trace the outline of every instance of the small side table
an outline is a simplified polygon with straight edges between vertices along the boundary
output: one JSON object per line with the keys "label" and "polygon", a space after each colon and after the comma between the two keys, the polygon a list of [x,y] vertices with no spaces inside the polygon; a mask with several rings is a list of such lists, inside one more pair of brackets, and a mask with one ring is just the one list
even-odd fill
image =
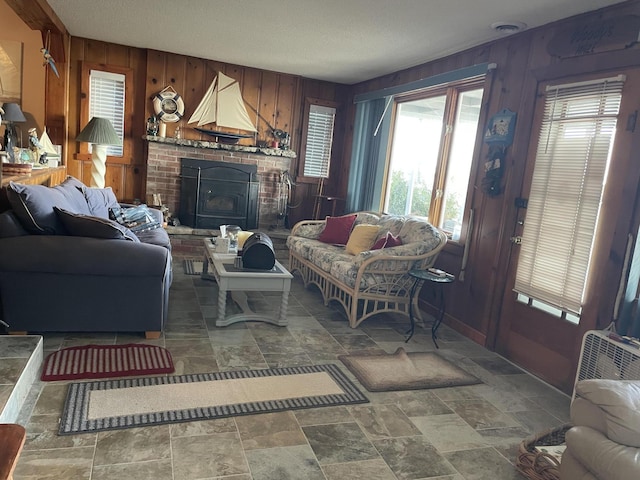
{"label": "small side table", "polygon": [[412,270],[408,272],[415,280],[410,292],[409,314],[410,320],[410,326],[409,335],[405,341],[405,343],[411,339],[414,333],[415,327],[415,321],[413,315],[414,302],[416,297],[416,292],[419,295],[422,286],[426,281],[437,287],[438,305],[438,314],[432,325],[432,339],[436,347],[439,348],[437,341],[437,331],[443,320],[445,312],[445,306],[444,285],[455,282],[455,276],[446,272],[438,273],[430,270]]}

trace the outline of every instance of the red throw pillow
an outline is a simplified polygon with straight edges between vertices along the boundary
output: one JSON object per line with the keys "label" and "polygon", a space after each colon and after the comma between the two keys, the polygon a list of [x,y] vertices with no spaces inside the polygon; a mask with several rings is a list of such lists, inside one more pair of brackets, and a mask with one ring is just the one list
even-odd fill
{"label": "red throw pillow", "polygon": [[388,231],[386,238],[386,242],[384,248],[389,248],[397,246],[401,246],[403,244],[401,239],[399,236],[395,236],[389,232]]}
{"label": "red throw pillow", "polygon": [[351,215],[347,215],[339,217],[332,217],[328,216],[326,219],[326,224],[324,229],[319,236],[318,240],[324,243],[343,245],[346,245],[350,235],[351,230],[356,219],[356,214]]}
{"label": "red throw pillow", "polygon": [[392,232],[387,232],[385,236],[377,240],[371,248],[371,250],[383,249],[384,248],[389,248],[402,245],[402,241],[399,236],[397,237],[390,233]]}
{"label": "red throw pillow", "polygon": [[388,231],[386,235],[380,238],[375,242],[371,248],[371,250],[375,250],[384,248],[386,244],[387,239],[387,235],[390,233]]}

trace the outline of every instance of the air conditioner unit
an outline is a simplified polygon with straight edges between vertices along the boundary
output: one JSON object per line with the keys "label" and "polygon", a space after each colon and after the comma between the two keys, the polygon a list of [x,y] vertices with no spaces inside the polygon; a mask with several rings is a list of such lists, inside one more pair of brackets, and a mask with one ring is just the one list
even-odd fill
{"label": "air conditioner unit", "polygon": [[[620,337],[609,331],[592,330],[586,332],[583,339],[575,383],[585,379],[607,379],[630,380],[640,380],[640,344],[633,341],[626,342],[615,339]],[[572,399],[575,397],[575,384]]]}

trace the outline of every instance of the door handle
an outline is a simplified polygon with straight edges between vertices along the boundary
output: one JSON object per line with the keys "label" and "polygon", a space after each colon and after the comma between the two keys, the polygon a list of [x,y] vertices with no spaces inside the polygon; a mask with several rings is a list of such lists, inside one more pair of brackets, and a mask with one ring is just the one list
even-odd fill
{"label": "door handle", "polygon": [[513,236],[509,238],[512,244],[514,244],[518,245],[522,243],[522,237],[520,236]]}

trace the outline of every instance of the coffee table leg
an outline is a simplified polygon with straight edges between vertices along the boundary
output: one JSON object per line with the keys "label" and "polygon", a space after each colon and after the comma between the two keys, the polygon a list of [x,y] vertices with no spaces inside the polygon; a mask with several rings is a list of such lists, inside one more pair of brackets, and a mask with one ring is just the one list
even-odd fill
{"label": "coffee table leg", "polygon": [[226,304],[227,292],[219,286],[218,303],[218,318],[217,323],[225,321]]}
{"label": "coffee table leg", "polygon": [[288,302],[289,292],[290,291],[286,290],[282,292],[282,296],[281,303],[278,314],[279,324],[283,326],[287,325],[287,316]]}

